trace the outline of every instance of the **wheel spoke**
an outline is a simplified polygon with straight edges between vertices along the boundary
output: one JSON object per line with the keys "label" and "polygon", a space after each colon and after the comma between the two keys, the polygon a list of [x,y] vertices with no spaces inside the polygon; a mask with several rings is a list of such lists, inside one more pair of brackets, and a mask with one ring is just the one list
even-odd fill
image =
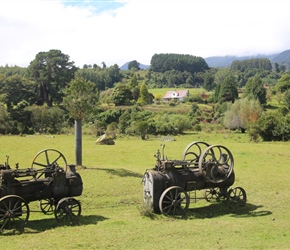
{"label": "wheel spoke", "polygon": [[57,162],[61,157],[61,155],[60,155],[51,163],[53,164]]}
{"label": "wheel spoke", "polygon": [[34,165],[41,166],[45,168],[47,167],[47,165],[40,163],[34,162]]}
{"label": "wheel spoke", "polygon": [[47,151],[43,151],[45,152],[45,155],[47,166],[51,165],[50,164],[50,163],[48,155],[48,150],[45,150]]}

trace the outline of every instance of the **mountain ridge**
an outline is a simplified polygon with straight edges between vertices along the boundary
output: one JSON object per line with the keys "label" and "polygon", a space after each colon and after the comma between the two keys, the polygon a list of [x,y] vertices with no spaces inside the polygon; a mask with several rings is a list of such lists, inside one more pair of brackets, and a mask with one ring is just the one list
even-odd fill
{"label": "mountain ridge", "polygon": [[[228,68],[230,67],[232,62],[236,60],[244,60],[256,58],[268,58],[272,64],[277,63],[281,65],[285,65],[288,70],[290,69],[290,49],[288,50],[282,51],[281,53],[266,55],[261,54],[249,56],[236,56],[232,55],[222,56],[218,56],[208,57],[204,58],[209,67],[216,68]],[[140,64],[140,69],[141,69],[145,70],[150,68],[150,65]],[[120,70],[128,70],[128,64],[131,62],[126,63],[120,67]]]}

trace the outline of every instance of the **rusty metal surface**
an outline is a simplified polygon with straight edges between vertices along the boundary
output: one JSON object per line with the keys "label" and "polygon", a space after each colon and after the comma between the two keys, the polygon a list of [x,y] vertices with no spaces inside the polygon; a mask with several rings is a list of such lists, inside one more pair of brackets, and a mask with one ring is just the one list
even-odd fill
{"label": "rusty metal surface", "polygon": [[[62,153],[54,149],[45,149],[36,154],[30,167],[21,169],[17,163],[15,168],[11,168],[8,162],[8,156],[5,163],[0,165],[0,232],[8,228],[23,228],[27,222],[29,217],[29,202],[40,201],[40,209],[44,214],[54,213],[57,220],[60,221],[69,218],[75,219],[79,217],[81,210],[80,203],[71,197],[81,195],[83,190],[83,183],[81,177],[76,171],[74,165],[68,165],[65,158]],[[68,209],[71,204],[74,204],[75,211]]]}
{"label": "rusty metal surface", "polygon": [[[237,189],[229,189],[235,182],[234,163],[234,159],[232,154],[229,149],[221,145],[210,145],[204,142],[197,141],[189,144],[185,149],[180,160],[175,160],[165,159],[164,154],[164,145],[161,145],[161,150],[157,150],[155,167],[151,169],[147,169],[142,179],[143,185],[143,193],[144,203],[150,206],[156,214],[160,212],[169,215],[180,215],[186,213],[191,200],[197,201],[196,191],[204,190],[204,199],[210,202],[213,201],[228,200],[229,205],[233,208],[233,203],[243,207],[246,203],[246,192],[241,188]],[[193,199],[191,194],[189,193],[193,193]]]}

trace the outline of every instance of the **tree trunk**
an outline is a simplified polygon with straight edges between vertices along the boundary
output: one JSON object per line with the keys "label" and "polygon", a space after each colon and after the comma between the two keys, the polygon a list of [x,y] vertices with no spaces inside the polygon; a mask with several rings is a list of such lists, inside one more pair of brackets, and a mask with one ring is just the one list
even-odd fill
{"label": "tree trunk", "polygon": [[76,161],[76,165],[82,165],[82,123],[80,119],[79,120],[75,120],[75,151]]}

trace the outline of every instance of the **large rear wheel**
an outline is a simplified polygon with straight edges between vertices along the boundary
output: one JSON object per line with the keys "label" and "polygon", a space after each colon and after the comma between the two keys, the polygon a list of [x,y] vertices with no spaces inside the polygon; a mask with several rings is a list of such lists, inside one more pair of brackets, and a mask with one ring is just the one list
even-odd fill
{"label": "large rear wheel", "polygon": [[27,223],[29,217],[29,213],[30,213],[28,204],[24,199],[19,196],[15,195],[7,195],[9,196],[5,196],[0,199],[0,232],[3,232],[4,229],[14,229],[18,231],[20,231],[24,229],[24,227]]}

